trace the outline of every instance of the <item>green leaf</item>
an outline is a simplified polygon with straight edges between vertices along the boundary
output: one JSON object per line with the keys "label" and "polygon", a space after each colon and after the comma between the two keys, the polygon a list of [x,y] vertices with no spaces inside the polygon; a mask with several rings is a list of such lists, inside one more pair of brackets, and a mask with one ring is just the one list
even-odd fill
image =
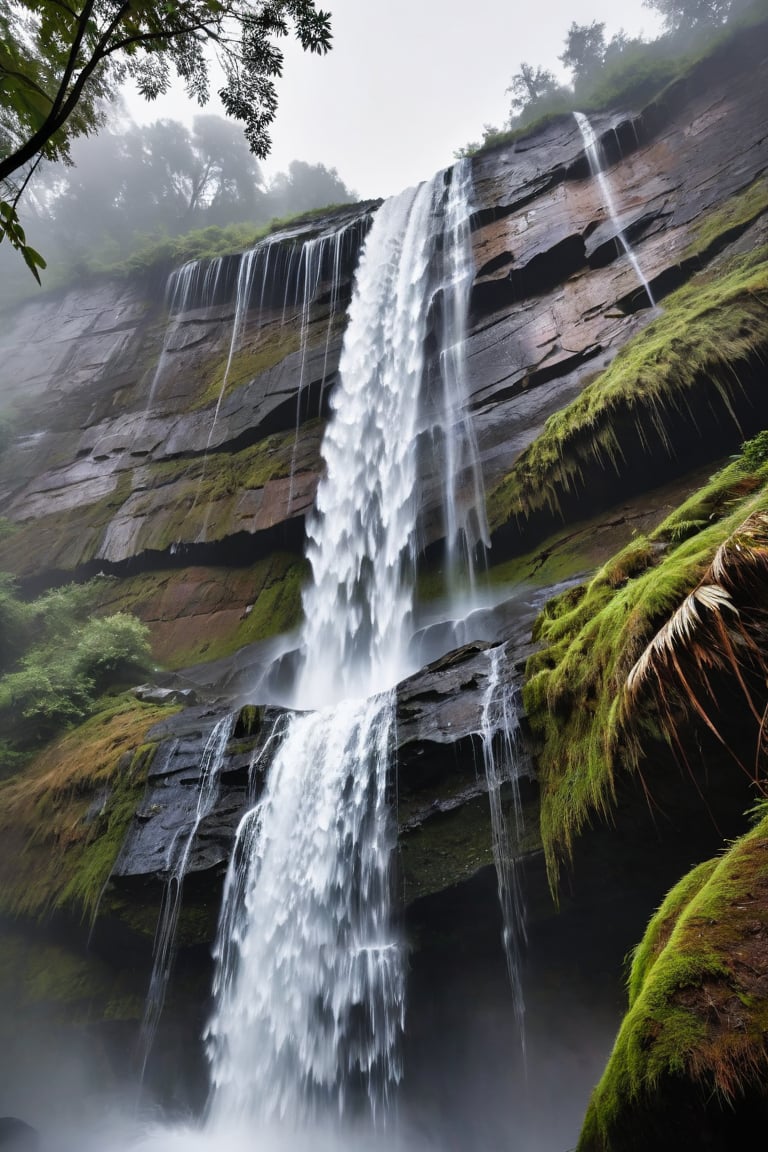
{"label": "green leaf", "polygon": [[20,246],[20,250],[25,262],[38,283],[41,284],[41,281],[34,257],[38,255],[34,251],[26,246]]}

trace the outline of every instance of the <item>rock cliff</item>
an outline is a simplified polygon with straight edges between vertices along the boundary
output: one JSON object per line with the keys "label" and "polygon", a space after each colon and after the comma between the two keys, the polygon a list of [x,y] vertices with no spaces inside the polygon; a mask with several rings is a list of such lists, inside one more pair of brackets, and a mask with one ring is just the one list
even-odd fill
{"label": "rock cliff", "polygon": [[[671,985],[672,945],[685,951],[697,900],[727,919],[722,885],[749,886],[751,928],[739,919],[727,948],[743,944],[762,974],[740,980],[711,1010],[729,1035],[739,1029],[734,1000],[749,1001],[748,1035],[762,1025],[766,904],[742,866],[762,852],[763,825],[749,834],[742,813],[763,782],[759,763],[748,782],[734,774],[729,756],[748,762],[766,702],[754,603],[765,593],[762,459],[703,484],[710,471],[768,423],[763,365],[768,347],[768,145],[765,134],[768,32],[763,25],[725,45],[651,101],[594,116],[620,221],[611,220],[570,116],[472,158],[474,282],[466,349],[469,383],[492,536],[486,607],[469,626],[440,618],[442,520],[425,447],[421,534],[425,548],[413,675],[398,687],[397,789],[401,891],[413,940],[433,917],[444,932],[469,883],[493,863],[486,786],[476,771],[490,652],[501,647],[505,679],[524,688],[535,760],[522,766],[523,829],[516,849],[529,886],[533,952],[555,918],[544,884],[545,867],[566,908],[588,892],[595,911],[637,899],[636,941],[653,906],[689,866],[715,854],[725,836],[747,835],[650,929],[653,960],[640,972],[629,1017],[588,1117],[584,1149],[628,1149],[638,1095],[671,1084],[653,1139],[678,1099],[691,1109],[695,1084],[748,1096],[750,1109],[764,1110],[762,1041],[732,1057],[688,1032],[659,1053],[659,985],[695,1030],[710,1008]],[[100,1012],[134,1020],[166,875],[168,845],[194,811],[204,742],[222,714],[235,714],[217,801],[192,845],[179,942],[203,971],[235,828],[264,771],[272,735],[281,722],[301,611],[304,518],[313,503],[356,260],[376,203],[336,211],[274,235],[258,257],[225,257],[177,276],[107,278],[42,297],[4,318],[0,347],[0,405],[12,411],[13,440],[0,457],[0,567],[28,594],[102,573],[114,578],[94,585],[95,610],[131,610],[149,625],[157,671],[152,683],[65,737],[7,784],[4,826],[20,856],[0,865],[0,911],[17,919],[88,914],[100,963],[113,967],[122,950],[137,958],[129,989],[99,974]],[[626,713],[625,677],[725,546],[747,548],[756,566],[727,587],[751,661],[723,661],[714,669],[734,715],[710,718],[704,685],[664,713],[657,697]],[[651,305],[619,241],[618,226],[632,245],[658,306]],[[660,844],[645,887],[633,875]],[[722,560],[706,587],[724,580]],[[678,775],[670,746],[691,776]],[[46,824],[63,806],[67,820]],[[608,815],[620,837],[599,823]]]}

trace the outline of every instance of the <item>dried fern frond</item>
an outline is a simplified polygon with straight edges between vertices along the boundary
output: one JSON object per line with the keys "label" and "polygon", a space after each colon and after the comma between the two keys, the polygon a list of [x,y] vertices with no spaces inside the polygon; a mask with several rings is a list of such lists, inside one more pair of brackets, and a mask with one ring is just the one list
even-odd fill
{"label": "dried fern frond", "polygon": [[762,732],[764,724],[764,708],[755,706],[747,681],[757,673],[764,684],[768,678],[768,515],[763,511],[752,513],[721,545],[699,583],[655,635],[627,675],[622,702],[624,715],[629,719],[643,690],[655,697],[664,728],[674,742],[681,711],[694,711],[721,742],[725,743],[701,697],[718,700],[709,678],[713,670],[734,675]]}

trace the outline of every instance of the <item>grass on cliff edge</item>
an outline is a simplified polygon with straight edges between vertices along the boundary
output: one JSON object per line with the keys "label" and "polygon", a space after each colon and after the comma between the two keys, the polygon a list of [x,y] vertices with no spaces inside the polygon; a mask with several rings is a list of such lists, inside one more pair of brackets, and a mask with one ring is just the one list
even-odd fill
{"label": "grass on cliff edge", "polygon": [[680,1086],[687,1084],[703,1118],[705,1108],[738,1108],[738,1100],[749,1087],[763,1092],[768,1068],[768,1003],[764,975],[768,967],[765,911],[768,900],[768,816],[763,816],[756,828],[734,843],[723,856],[699,865],[671,891],[652,920],[635,954],[629,982],[630,1004],[605,1071],[591,1098],[577,1152],[607,1152],[615,1147],[630,1150],[655,1147],[654,1136],[663,1134],[675,1109],[680,1107]]}
{"label": "grass on cliff edge", "polygon": [[559,88],[555,94],[528,105],[514,122],[514,127],[504,130],[486,129],[482,144],[472,143],[459,150],[456,155],[475,155],[485,153],[530,136],[550,123],[577,110],[587,113],[602,111],[651,99],[657,104],[674,85],[707,67],[717,56],[737,45],[768,21],[768,5],[765,0],[755,0],[732,14],[726,25],[703,27],[692,34],[690,26],[641,44],[634,44],[611,63],[600,68],[575,92],[568,88]]}
{"label": "grass on cliff edge", "polygon": [[556,893],[561,865],[570,859],[573,842],[593,816],[608,817],[615,797],[614,780],[617,770],[637,771],[646,739],[671,736],[663,715],[648,698],[627,706],[627,676],[659,630],[702,579],[719,548],[753,512],[768,512],[768,463],[763,452],[750,450],[757,439],[745,447],[745,455],[726,467],[647,535],[639,535],[599,570],[590,581],[549,601],[534,626],[534,636],[543,646],[527,662],[524,698],[540,770],[542,835],[550,884]]}
{"label": "grass on cliff edge", "polygon": [[667,415],[686,412],[695,429],[694,415],[699,392],[714,385],[725,414],[733,417],[732,396],[740,386],[735,366],[768,349],[768,246],[733,261],[721,275],[703,274],[665,300],[664,312],[620,350],[610,366],[569,405],[549,418],[540,436],[520,457],[509,474],[488,494],[488,520],[493,531],[513,518],[524,520],[535,512],[546,509],[558,515],[564,495],[583,491],[588,474],[596,469],[622,471],[623,454],[621,429],[632,428],[642,444],[660,443],[670,454],[673,449],[666,431]]}
{"label": "grass on cliff edge", "polygon": [[156,745],[143,742],[150,727],[179,709],[143,704],[128,693],[102,701],[98,713],[41,751],[17,776],[0,784],[0,833],[3,839],[3,851],[0,855],[0,913],[41,918],[61,908],[87,919],[93,916],[144,787]]}

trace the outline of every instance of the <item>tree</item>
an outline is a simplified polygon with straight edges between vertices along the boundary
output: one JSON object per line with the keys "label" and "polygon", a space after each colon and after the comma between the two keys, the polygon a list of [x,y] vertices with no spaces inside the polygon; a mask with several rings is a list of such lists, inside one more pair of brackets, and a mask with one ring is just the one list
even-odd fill
{"label": "tree", "polygon": [[269,131],[278,106],[274,79],[282,74],[283,54],[278,42],[292,30],[304,49],[321,54],[330,50],[330,14],[315,7],[315,0],[110,0],[4,0],[0,12],[0,189],[7,199],[0,200],[0,236],[19,249],[36,277],[44,261],[27,243],[16,212],[20,196],[38,160],[67,158],[71,139],[94,130],[102,119],[99,102],[112,95],[124,80],[131,77],[148,100],[167,90],[173,71],[184,80],[190,95],[203,105],[209,97],[208,49],[212,47],[225,76],[219,95],[229,116],[244,123],[246,139],[257,158],[267,155],[270,145]]}
{"label": "tree", "polygon": [[674,32],[682,29],[692,31],[702,28],[719,26],[725,22],[732,6],[732,0],[643,0],[645,6],[656,10],[662,15],[666,32]]}
{"label": "tree", "polygon": [[507,92],[512,93],[511,106],[513,115],[532,105],[557,94],[559,87],[553,72],[522,62],[520,68],[520,72],[512,76]]}
{"label": "tree", "polygon": [[571,71],[574,85],[577,86],[598,71],[604,61],[606,50],[604,22],[593,21],[590,25],[579,25],[573,21],[567,33],[565,51],[558,57],[564,66]]}
{"label": "tree", "polygon": [[267,195],[270,215],[277,216],[291,215],[332,204],[352,202],[357,198],[356,194],[348,189],[335,168],[329,168],[322,164],[311,164],[297,159],[290,163],[288,172],[277,173],[270,182]]}

